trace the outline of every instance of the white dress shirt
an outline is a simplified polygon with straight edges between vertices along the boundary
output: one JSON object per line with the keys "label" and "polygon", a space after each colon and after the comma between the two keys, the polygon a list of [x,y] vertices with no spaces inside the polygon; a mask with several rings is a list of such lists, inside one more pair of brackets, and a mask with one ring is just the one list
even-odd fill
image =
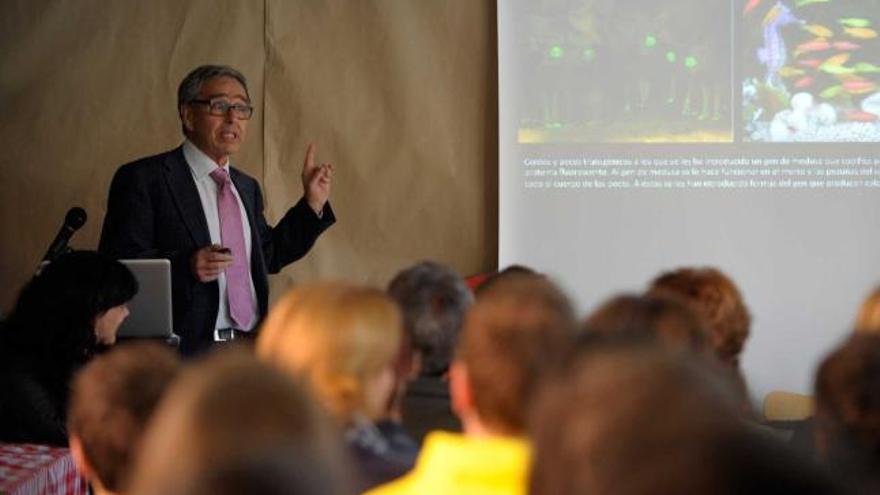
{"label": "white dress shirt", "polygon": [[[205,215],[212,244],[222,244],[218,206],[218,188],[216,182],[211,178],[210,173],[221,167],[187,139],[182,146],[184,156],[192,174]],[[229,313],[225,273],[221,273],[218,279],[219,287],[219,307],[214,329],[237,328],[244,330],[252,330],[256,324],[257,317],[256,313],[253,319],[244,329],[234,323]],[[251,239],[251,230],[244,205],[237,190],[233,183],[232,190],[239,206],[246,250],[250,289],[254,310],[259,311],[252,277],[250,273],[252,244]],[[227,162],[223,167],[229,172],[230,162],[227,158]]]}

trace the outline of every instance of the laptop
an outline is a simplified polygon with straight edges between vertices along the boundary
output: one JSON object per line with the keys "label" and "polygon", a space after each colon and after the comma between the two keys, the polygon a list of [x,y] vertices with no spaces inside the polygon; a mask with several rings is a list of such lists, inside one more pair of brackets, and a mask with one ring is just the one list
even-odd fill
{"label": "laptop", "polygon": [[138,292],[128,304],[130,314],[123,322],[118,331],[118,337],[122,339],[139,338],[159,338],[171,340],[177,340],[177,336],[173,332],[171,269],[170,259],[136,259],[134,260],[118,260],[123,264],[133,273],[138,282],[139,288]]}

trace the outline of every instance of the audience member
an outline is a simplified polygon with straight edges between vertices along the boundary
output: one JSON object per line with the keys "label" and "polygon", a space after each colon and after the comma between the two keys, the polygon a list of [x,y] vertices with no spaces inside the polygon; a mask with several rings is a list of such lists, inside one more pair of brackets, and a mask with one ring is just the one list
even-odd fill
{"label": "audience member", "polygon": [[137,293],[137,282],[129,270],[120,263],[93,252],[80,251],[63,255],[47,266],[24,287],[8,320],[0,332],[0,442],[39,443],[67,446],[66,418],[70,383],[75,372],[91,358],[101,346],[114,344],[119,326],[128,314],[126,303]]}
{"label": "audience member", "polygon": [[[473,295],[463,279],[450,268],[437,262],[425,261],[399,272],[388,286],[388,293],[399,305],[403,313],[404,342],[399,360],[399,386],[403,393],[399,414],[406,431],[421,444],[428,431],[439,429],[450,431],[460,431],[461,426],[451,409],[448,382],[448,370],[466,311],[473,301]],[[392,418],[398,412],[392,404]]]}
{"label": "audience member", "polygon": [[560,369],[547,377],[530,418],[534,455],[530,480],[530,494],[566,495],[585,494],[645,495],[661,493],[725,494],[752,493],[820,494],[835,493],[829,481],[807,461],[796,457],[781,443],[753,431],[738,419],[736,396],[710,361],[652,345],[612,341],[588,346],[570,357]]}
{"label": "audience member", "polygon": [[345,437],[358,463],[365,488],[396,478],[411,468],[418,446],[399,427],[395,430],[377,429],[376,422],[385,416],[394,385],[394,364],[400,348],[402,335],[402,318],[396,304],[380,290],[339,284],[324,284],[294,289],[272,308],[257,340],[257,355],[265,361],[276,365],[303,381],[345,430]]}
{"label": "audience member", "polygon": [[[253,481],[255,488],[241,493],[260,493],[264,482],[253,474],[264,468],[269,472],[276,469],[271,453],[297,451],[306,459],[326,469],[309,473],[319,478],[320,491],[304,491],[300,493],[334,495],[352,493],[348,483],[349,475],[337,432],[330,421],[305,390],[283,373],[261,363],[242,350],[231,349],[217,352],[182,372],[166,393],[146,431],[133,477],[131,493],[140,494],[188,495],[205,493],[206,486],[225,476]],[[261,467],[249,463],[263,461],[269,464]],[[236,465],[247,471],[240,478]],[[285,482],[285,477],[274,477],[280,482]]]}
{"label": "audience member", "polygon": [[[670,295],[649,295],[640,296],[634,295],[623,295],[615,297],[604,303],[588,317],[584,325],[587,334],[596,334],[609,339],[656,341],[671,349],[702,353],[706,351],[708,330],[699,315],[678,298]],[[581,338],[590,338],[595,335],[586,335]]]}
{"label": "audience member", "polygon": [[571,307],[563,294],[546,277],[521,273],[506,276],[481,293],[468,313],[450,372],[450,383],[453,407],[462,422],[464,434],[434,432],[428,435],[415,469],[404,477],[370,492],[371,495],[410,494],[489,493],[497,494],[524,493],[530,451],[524,437],[526,410],[532,398],[537,380],[546,366],[556,360],[573,335],[574,323]]}
{"label": "audience member", "polygon": [[335,486],[340,484],[334,478],[338,473],[338,469],[308,449],[288,447],[284,448],[263,449],[210,466],[194,480],[188,491],[177,495],[333,495],[344,493]]}
{"label": "audience member", "polygon": [[518,264],[514,264],[508,266],[501,270],[487,276],[474,290],[475,295],[478,296],[482,292],[492,287],[496,283],[503,280],[509,276],[528,275],[541,275],[530,267]]}
{"label": "audience member", "polygon": [[68,423],[70,447],[78,469],[89,481],[95,495],[122,493],[125,489],[134,466],[134,458],[144,429],[162,395],[181,367],[176,352],[157,343],[137,343],[122,346],[94,359],[79,372],[72,387]]}
{"label": "audience member", "polygon": [[738,289],[731,279],[715,268],[683,268],[662,274],[651,283],[648,293],[653,295],[662,294],[671,294],[685,300],[705,322],[709,330],[708,345],[720,362],[729,368],[738,385],[740,395],[741,411],[750,415],[752,411],[747,385],[740,369],[740,356],[750,332],[751,317]]}
{"label": "audience member", "polygon": [[877,288],[865,299],[860,308],[857,318],[855,328],[857,332],[867,332],[880,333],[880,288]]}
{"label": "audience member", "polygon": [[825,358],[818,370],[815,382],[816,411],[814,426],[816,448],[822,460],[843,480],[850,482],[858,493],[880,493],[880,335],[872,333],[856,333],[845,343]]}
{"label": "audience member", "polygon": [[731,279],[715,268],[683,268],[662,274],[653,281],[649,289],[650,294],[671,293],[690,303],[696,312],[702,316],[709,328],[709,344],[721,362],[730,367],[738,369],[740,356],[750,330],[750,316],[738,289]]}

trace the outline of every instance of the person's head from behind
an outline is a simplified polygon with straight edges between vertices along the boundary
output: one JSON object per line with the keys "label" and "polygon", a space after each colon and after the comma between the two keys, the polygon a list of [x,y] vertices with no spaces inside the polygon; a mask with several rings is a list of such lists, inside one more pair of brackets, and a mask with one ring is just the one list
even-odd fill
{"label": "person's head from behind", "polygon": [[649,294],[659,294],[670,293],[688,302],[696,312],[702,316],[710,331],[709,344],[722,363],[731,367],[738,368],[740,355],[750,331],[750,316],[738,289],[731,279],[715,268],[682,268],[677,270],[665,273],[654,279],[649,288]]}
{"label": "person's head from behind", "polygon": [[217,352],[184,370],[163,398],[145,434],[134,475],[131,494],[182,494],[200,493],[199,488],[217,469],[226,470],[255,458],[265,458],[266,453],[299,449],[308,458],[327,468],[332,475],[323,480],[328,494],[339,493],[339,489],[346,486],[348,473],[342,456],[339,435],[331,421],[306,390],[284,373],[255,359],[241,348]]}
{"label": "person's head from behind", "polygon": [[641,340],[655,341],[671,349],[702,353],[706,351],[708,331],[701,318],[685,303],[676,297],[665,295],[619,295],[605,302],[588,317],[584,324],[584,332],[608,339]]}
{"label": "person's head from behind", "polygon": [[508,276],[480,294],[467,314],[454,361],[450,371],[450,389],[453,409],[461,420],[466,434],[522,435],[525,428],[526,408],[532,397],[538,380],[545,368],[551,364],[564,352],[574,333],[574,322],[572,309],[566,296],[546,277],[527,273]]}
{"label": "person's head from behind", "polygon": [[247,123],[253,112],[245,77],[237,70],[227,66],[211,65],[203,65],[190,72],[181,82],[178,88],[178,109],[183,128],[183,133],[194,145],[219,164],[225,164],[227,157],[238,152],[246,137]]}
{"label": "person's head from behind", "polygon": [[327,409],[344,425],[359,417],[375,420],[383,416],[394,386],[394,366],[402,338],[402,317],[396,304],[384,293],[378,289],[335,283],[295,288],[275,304],[261,329],[256,346],[258,358],[277,366],[303,381]]}
{"label": "person's head from behind", "polygon": [[22,290],[5,328],[4,348],[19,355],[27,355],[37,364],[50,368],[69,367],[74,363],[84,363],[95,351],[98,346],[114,344],[119,326],[128,314],[127,304],[137,292],[138,284],[132,273],[119,262],[92,251],[75,251],[61,256],[44,267]]}
{"label": "person's head from behind", "polygon": [[179,491],[173,495],[347,495],[350,491],[344,490],[345,486],[338,478],[339,467],[327,464],[327,459],[321,458],[307,448],[290,447],[263,449],[224,461],[213,466],[209,466],[191,483],[187,484],[187,490]]}
{"label": "person's head from behind", "polygon": [[474,290],[475,295],[477,296],[484,291],[491,289],[496,283],[501,282],[510,276],[517,277],[521,275],[541,275],[533,269],[527,266],[519,264],[514,264],[505,267],[505,268],[489,275],[476,286]]}
{"label": "person's head from behind", "polygon": [[447,372],[464,318],[465,312],[473,301],[473,296],[464,279],[447,266],[432,261],[424,261],[406,269],[397,274],[389,284],[388,293],[399,305],[403,314],[405,334],[413,352],[419,374],[426,376],[441,376]]}
{"label": "person's head from behind", "polygon": [[870,332],[880,334],[880,288],[873,291],[863,302],[858,313],[855,328],[856,332]]}
{"label": "person's head from behind", "polygon": [[[738,416],[736,398],[714,361],[696,355],[677,352],[645,342],[610,341],[574,352],[546,378],[530,415],[530,433],[534,446],[530,493],[559,495],[596,494],[646,495],[656,493],[761,493],[756,490],[740,491],[736,486],[756,486],[762,484],[741,479],[762,477],[763,486],[812,486],[810,472],[806,471],[807,482],[799,479],[804,472],[767,474],[778,466],[790,462],[782,448],[773,449],[774,455],[752,462],[768,446],[748,433]],[[768,491],[772,493],[825,493],[821,492]]]}
{"label": "person's head from behind", "polygon": [[119,347],[93,360],[80,371],[74,381],[68,417],[68,430],[72,452],[78,468],[100,493],[124,491],[134,465],[134,458],[144,429],[163,393],[182,366],[175,352],[158,344],[138,343]]}
{"label": "person's head from behind", "polygon": [[870,475],[877,482],[880,470],[880,335],[869,333],[856,333],[841,346],[826,357],[819,367],[815,381],[815,391],[816,405],[815,422],[816,447],[821,457],[836,470],[858,476]]}

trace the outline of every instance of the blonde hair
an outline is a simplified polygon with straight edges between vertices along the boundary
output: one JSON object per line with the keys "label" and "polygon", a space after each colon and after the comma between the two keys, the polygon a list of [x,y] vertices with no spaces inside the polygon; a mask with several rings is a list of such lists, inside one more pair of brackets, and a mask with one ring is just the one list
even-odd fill
{"label": "blonde hair", "polygon": [[402,336],[402,319],[397,306],[387,295],[377,289],[334,283],[326,283],[292,290],[272,308],[260,332],[256,346],[258,358],[277,366],[305,382],[321,403],[339,420],[345,422],[356,412],[372,418],[377,417],[383,411],[368,411],[366,384],[391,365],[399,350]]}
{"label": "blonde hair", "polygon": [[855,326],[856,332],[865,332],[880,333],[880,288],[877,288],[867,297],[860,307]]}

